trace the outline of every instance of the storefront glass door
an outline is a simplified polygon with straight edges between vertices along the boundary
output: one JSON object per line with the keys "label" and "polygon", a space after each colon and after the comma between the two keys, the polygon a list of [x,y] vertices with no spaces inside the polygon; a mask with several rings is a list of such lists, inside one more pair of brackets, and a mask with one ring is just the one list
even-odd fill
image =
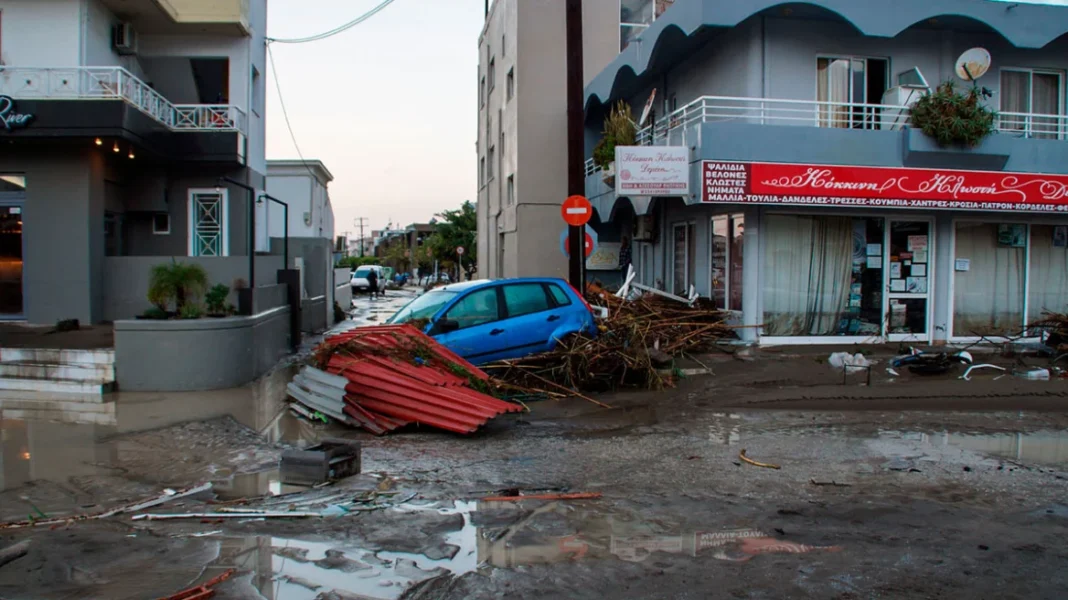
{"label": "storefront glass door", "polygon": [[908,221],[891,219],[887,228],[887,239],[884,260],[885,281],[887,286],[886,303],[884,310],[887,341],[921,341],[926,342],[930,340],[931,289],[932,278],[930,253],[933,248],[933,223],[929,221]]}
{"label": "storefront glass door", "polygon": [[0,204],[0,319],[21,318],[24,312],[23,301],[23,263],[22,240],[22,205]]}

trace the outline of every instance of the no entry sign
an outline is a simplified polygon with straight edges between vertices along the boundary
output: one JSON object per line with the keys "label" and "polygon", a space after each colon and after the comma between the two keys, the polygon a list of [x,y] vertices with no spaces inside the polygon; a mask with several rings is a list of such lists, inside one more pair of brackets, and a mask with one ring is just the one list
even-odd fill
{"label": "no entry sign", "polygon": [[458,247],[457,247],[456,251],[458,255],[463,255],[465,251],[464,247],[460,246]]}
{"label": "no entry sign", "polygon": [[561,214],[565,222],[569,225],[579,227],[588,223],[592,216],[592,205],[584,196],[578,195],[574,195],[567,198],[563,203],[561,207]]}
{"label": "no entry sign", "polygon": [[[587,225],[584,232],[584,254],[587,259],[593,253],[597,245],[597,234]],[[569,229],[565,228],[561,233],[560,240],[561,250],[564,255],[568,257],[570,256],[568,244]]]}

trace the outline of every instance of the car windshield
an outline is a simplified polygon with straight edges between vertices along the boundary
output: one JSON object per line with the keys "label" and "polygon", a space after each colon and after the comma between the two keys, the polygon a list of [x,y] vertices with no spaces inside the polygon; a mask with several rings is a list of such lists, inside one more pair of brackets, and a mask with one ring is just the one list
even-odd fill
{"label": "car windshield", "polygon": [[437,290],[428,292],[414,299],[389,319],[388,323],[395,324],[400,324],[415,320],[431,319],[444,305],[457,296],[457,292]]}
{"label": "car windshield", "polygon": [[371,272],[373,268],[367,267],[360,267],[354,272],[353,277],[366,278]]}

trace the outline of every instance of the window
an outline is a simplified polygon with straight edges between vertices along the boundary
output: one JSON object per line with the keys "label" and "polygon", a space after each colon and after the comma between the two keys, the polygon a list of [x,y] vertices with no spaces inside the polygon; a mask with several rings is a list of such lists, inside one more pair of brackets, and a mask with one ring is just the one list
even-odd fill
{"label": "window", "polygon": [[252,111],[258,115],[262,115],[264,113],[262,105],[263,99],[263,95],[260,88],[261,76],[257,68],[254,65],[251,70],[250,106]]}
{"label": "window", "polygon": [[491,58],[489,64],[488,70],[489,86],[489,92],[492,92],[495,88],[495,58]]}
{"label": "window", "polygon": [[1057,138],[1065,133],[1057,116],[1064,113],[1062,99],[1064,93],[1062,72],[1031,69],[1006,68],[1001,70],[1000,89],[1000,127],[1004,129],[1021,132],[1028,137],[1041,138]]}
{"label": "window", "polygon": [[507,194],[506,199],[507,205],[515,205],[515,195],[514,174],[508,176],[507,181]]}
{"label": "window", "polygon": [[18,174],[2,174],[0,177],[0,192],[21,192],[26,190],[26,179],[24,175]]}
{"label": "window", "polygon": [[166,235],[171,233],[170,228],[170,215],[166,213],[157,213],[152,215],[152,230],[154,235]]}
{"label": "window", "polygon": [[486,98],[486,78],[482,77],[480,81],[479,96],[480,106],[485,106]]}
{"label": "window", "polygon": [[503,289],[508,317],[516,317],[548,310],[551,308],[548,297],[542,284],[532,283],[528,284],[521,284],[505,285]]}
{"label": "window", "polygon": [[487,181],[490,181],[494,179],[495,148],[496,147],[491,146],[488,151],[487,166]]}
{"label": "window", "polygon": [[509,70],[506,76],[506,100],[509,101],[513,98],[515,89],[515,82],[514,67],[509,69]]}
{"label": "window", "polygon": [[740,214],[713,217],[711,221],[712,234],[710,267],[711,297],[717,309],[742,310],[742,271],[744,216]]}
{"label": "window", "polygon": [[620,5],[620,51],[622,51],[647,28],[655,20],[654,0],[621,0]]}
{"label": "window", "polygon": [[228,205],[228,192],[224,189],[220,192],[205,189],[201,190],[191,189],[189,193],[189,256],[228,256],[228,229],[227,225]]}
{"label": "window", "polygon": [[818,113],[819,127],[879,129],[881,110],[864,104],[880,104],[888,86],[888,60],[884,59],[845,57],[822,57],[817,59],[817,101],[827,103],[819,106]]}
{"label": "window", "polygon": [[497,288],[492,287],[474,291],[461,299],[446,313],[445,318],[456,321],[459,325],[459,329],[464,329],[481,325],[499,320]]}
{"label": "window", "polygon": [[486,165],[486,161],[484,157],[480,159],[479,168],[479,173],[478,177],[480,186],[484,186],[486,182],[485,171]]}
{"label": "window", "polygon": [[555,303],[558,306],[567,306],[571,304],[571,299],[559,285],[555,284],[549,284],[548,287]]}
{"label": "window", "polygon": [[502,56],[506,56],[506,36],[502,33],[501,44]]}
{"label": "window", "polygon": [[1025,224],[966,223],[958,222],[955,227],[955,257],[968,261],[967,270],[962,270],[958,264],[954,271],[954,294],[953,333],[957,336],[988,335],[1017,335],[1024,326],[1024,316],[1027,228]]}

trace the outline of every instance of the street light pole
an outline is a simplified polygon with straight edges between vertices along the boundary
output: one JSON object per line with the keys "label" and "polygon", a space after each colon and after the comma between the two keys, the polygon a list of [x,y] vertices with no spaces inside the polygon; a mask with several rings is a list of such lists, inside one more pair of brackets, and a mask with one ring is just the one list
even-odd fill
{"label": "street light pole", "polygon": [[360,233],[360,238],[359,242],[360,250],[360,257],[363,258],[365,253],[364,248],[364,225],[367,220],[367,217],[358,217],[354,219],[354,224],[359,227]]}
{"label": "street light pole", "polygon": [[289,269],[288,256],[289,231],[288,224],[288,204],[266,193],[262,193],[260,196],[259,203],[266,199],[281,205],[284,211],[284,243],[283,250],[284,264],[283,269]]}
{"label": "street light pole", "polygon": [[249,287],[254,293],[255,287],[255,200],[254,202],[255,189],[248,185],[226,176],[218,178],[217,185],[218,189],[222,187],[221,183],[226,182],[246,190],[247,192],[248,216],[248,242],[249,264],[248,268],[249,272]]}
{"label": "street light pole", "polygon": [[[566,26],[566,54],[567,60],[566,83],[567,118],[567,183],[568,195],[585,195],[584,148],[583,57],[582,4],[581,0],[566,0],[565,8]],[[584,292],[584,226],[569,226],[569,279],[571,284],[580,294]]]}

